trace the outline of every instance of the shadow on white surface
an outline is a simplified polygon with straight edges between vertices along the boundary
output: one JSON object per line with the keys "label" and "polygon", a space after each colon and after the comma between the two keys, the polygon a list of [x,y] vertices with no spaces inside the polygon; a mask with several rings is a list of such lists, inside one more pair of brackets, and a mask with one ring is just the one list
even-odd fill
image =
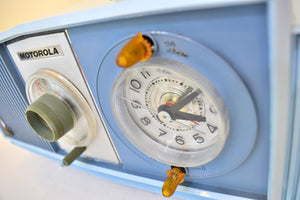
{"label": "shadow on white surface", "polygon": [[147,200],[160,199],[164,200],[169,199],[180,199],[176,198],[166,198],[159,194],[123,185],[99,178],[70,167],[62,167],[56,162],[13,145],[0,135],[0,200],[17,200],[21,199],[44,200],[61,200],[59,199],[68,200],[70,199],[75,200],[79,199],[92,200],[100,199],[105,200],[111,199],[122,200]]}

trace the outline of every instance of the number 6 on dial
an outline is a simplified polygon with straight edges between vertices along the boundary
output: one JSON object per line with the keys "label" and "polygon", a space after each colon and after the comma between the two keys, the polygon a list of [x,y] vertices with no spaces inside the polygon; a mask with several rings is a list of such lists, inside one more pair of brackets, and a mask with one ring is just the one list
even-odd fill
{"label": "number 6 on dial", "polygon": [[214,159],[221,151],[225,143],[229,130],[229,117],[225,106],[220,95],[214,87],[203,75],[186,65],[176,61],[165,58],[152,57],[148,62],[137,64],[124,70],[119,76],[115,82],[112,91],[111,100],[114,115],[121,129],[127,138],[139,149],[152,158],[169,165],[185,167],[190,167],[202,165]]}

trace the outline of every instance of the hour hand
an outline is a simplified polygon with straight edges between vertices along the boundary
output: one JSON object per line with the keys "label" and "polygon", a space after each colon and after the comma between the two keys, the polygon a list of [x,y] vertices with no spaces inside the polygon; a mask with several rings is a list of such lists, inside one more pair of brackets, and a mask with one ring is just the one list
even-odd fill
{"label": "hour hand", "polygon": [[180,100],[172,106],[170,106],[172,107],[168,110],[173,113],[177,112],[183,107],[189,103],[198,96],[201,92],[200,88],[199,90],[198,88],[197,90],[193,92],[187,96]]}
{"label": "hour hand", "polygon": [[197,115],[189,113],[178,111],[172,116],[171,115],[172,120],[178,120],[176,119],[184,120],[193,121],[200,122],[204,122],[206,121],[206,117],[199,115]]}
{"label": "hour hand", "polygon": [[180,119],[181,120],[195,121],[200,122],[204,122],[206,121],[206,117],[199,115],[197,115],[189,113],[179,111],[173,112],[169,110],[173,107],[172,106],[166,105],[161,105],[158,109],[158,113],[162,113],[160,112],[167,113],[169,115],[172,120]]}

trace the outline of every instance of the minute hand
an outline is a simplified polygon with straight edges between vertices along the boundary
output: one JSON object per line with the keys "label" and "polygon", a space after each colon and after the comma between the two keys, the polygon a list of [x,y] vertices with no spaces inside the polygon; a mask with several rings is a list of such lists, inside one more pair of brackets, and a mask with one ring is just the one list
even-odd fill
{"label": "minute hand", "polygon": [[175,104],[168,109],[170,112],[175,113],[181,109],[183,107],[189,103],[201,93],[201,91],[202,90],[198,89],[197,90],[191,93],[190,95],[186,96],[186,97]]}
{"label": "minute hand", "polygon": [[179,111],[178,111],[172,116],[172,120],[174,120],[178,119],[191,121],[204,122],[206,121],[206,117],[200,115],[190,114],[192,113],[187,113]]}

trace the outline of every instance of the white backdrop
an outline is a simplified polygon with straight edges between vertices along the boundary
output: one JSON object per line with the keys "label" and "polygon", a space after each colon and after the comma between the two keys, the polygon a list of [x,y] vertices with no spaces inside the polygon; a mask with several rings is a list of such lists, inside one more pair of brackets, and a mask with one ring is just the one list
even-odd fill
{"label": "white backdrop", "polygon": [[[124,185],[105,180],[70,167],[61,167],[59,163],[26,150],[12,144],[8,141],[0,134],[0,200],[18,200],[22,199],[43,200],[109,200],[165,200],[167,199],[160,194],[142,190]],[[180,200],[177,198],[167,198],[170,200]]]}

